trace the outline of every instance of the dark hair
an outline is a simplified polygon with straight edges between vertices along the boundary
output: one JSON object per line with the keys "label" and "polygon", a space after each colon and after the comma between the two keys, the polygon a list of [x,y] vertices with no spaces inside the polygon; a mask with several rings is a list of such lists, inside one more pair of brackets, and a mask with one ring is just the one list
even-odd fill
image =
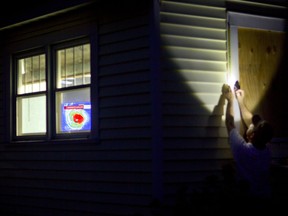
{"label": "dark hair", "polygon": [[261,115],[256,114],[254,116],[253,114],[252,121],[253,125],[255,125],[255,126],[263,119],[259,116]]}
{"label": "dark hair", "polygon": [[260,148],[264,148],[267,143],[270,142],[273,136],[273,128],[270,123],[264,120],[260,120],[255,126],[253,130],[254,134],[252,141],[252,142],[255,146],[256,147]]}

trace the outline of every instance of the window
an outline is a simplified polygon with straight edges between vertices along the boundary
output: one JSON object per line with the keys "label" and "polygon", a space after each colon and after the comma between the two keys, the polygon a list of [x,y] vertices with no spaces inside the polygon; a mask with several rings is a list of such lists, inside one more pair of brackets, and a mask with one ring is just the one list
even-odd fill
{"label": "window", "polygon": [[16,109],[16,130],[17,136],[35,134],[46,134],[47,129],[46,126],[46,85],[45,54],[39,54],[32,56],[18,59],[17,64],[17,86]]}
{"label": "window", "polygon": [[30,139],[42,137],[46,139],[77,137],[86,137],[91,131],[91,113],[92,108],[90,91],[91,87],[91,74],[90,43],[86,41],[77,41],[70,43],[57,45],[15,55],[15,81],[14,118],[15,126],[14,139],[21,139],[28,138]]}
{"label": "window", "polygon": [[[241,87],[247,92],[252,92],[252,94],[246,94],[245,101],[248,108],[254,113],[260,114],[263,118],[271,122],[274,128],[274,140],[278,139],[280,140],[284,139],[287,140],[288,134],[288,130],[286,121],[287,117],[287,107],[283,102],[285,99],[285,94],[281,94],[280,89],[286,89],[286,85],[283,79],[285,70],[283,62],[285,62],[284,55],[284,44],[287,37],[285,30],[285,19],[251,15],[233,12],[228,12],[229,30],[230,54],[230,85],[233,85],[236,80],[239,80]],[[240,116],[239,112],[235,112],[235,120],[238,120],[238,124],[239,130],[245,131],[240,121]],[[236,101],[233,108],[238,109]]]}

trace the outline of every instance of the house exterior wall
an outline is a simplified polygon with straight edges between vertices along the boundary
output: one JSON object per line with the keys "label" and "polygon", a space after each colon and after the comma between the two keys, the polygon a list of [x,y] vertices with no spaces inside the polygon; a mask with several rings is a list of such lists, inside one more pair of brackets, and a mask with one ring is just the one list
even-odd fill
{"label": "house exterior wall", "polygon": [[201,191],[207,178],[221,176],[222,167],[227,163],[231,163],[232,156],[227,141],[227,134],[223,119],[225,101],[221,95],[222,84],[226,83],[227,69],[227,38],[225,1],[163,1],[161,7],[161,39],[163,52],[162,56],[163,78],[163,110],[164,184],[165,198],[168,203],[175,202],[176,195],[183,196],[197,190]]}
{"label": "house exterior wall", "polygon": [[[0,209],[1,215],[70,215],[132,215],[140,212],[148,215],[152,194],[152,176],[151,113],[150,54],[149,39],[150,17],[149,9],[152,3],[139,1],[132,8],[118,3],[112,7],[103,0],[69,12],[49,17],[0,32],[2,39],[1,64],[1,101],[9,99],[9,92],[11,87],[8,82],[9,58],[15,52],[84,36],[91,37],[91,47],[96,48],[92,56],[93,72],[97,77],[95,90],[98,97],[91,100],[97,100],[98,108],[98,136],[95,142],[41,142],[9,143],[9,127],[3,123],[1,129],[0,176]],[[5,121],[9,121],[9,106],[1,103],[1,114]]]}
{"label": "house exterior wall", "polygon": [[[228,82],[229,64],[229,45],[227,12],[230,11],[257,15],[286,18],[287,6],[284,1],[256,1],[231,1],[175,0],[164,0],[161,5],[160,20],[160,28],[162,55],[162,86],[163,102],[162,106],[163,118],[163,172],[165,199],[167,203],[177,203],[177,199],[182,200],[193,199],[193,194],[205,191],[216,191],[215,185],[223,183],[224,179],[223,171],[228,170],[233,166],[233,160],[227,140],[227,133],[224,123],[225,101],[221,96],[221,88],[223,84]],[[287,141],[275,141],[272,145],[273,159],[287,156]],[[196,211],[197,206],[188,208]],[[180,204],[185,206],[185,202]]]}
{"label": "house exterior wall", "polygon": [[[253,1],[168,0],[138,1],[129,1],[130,7],[118,3],[112,7],[109,1],[96,1],[91,5],[14,27],[1,32],[0,81],[0,121],[0,211],[8,215],[62,216],[115,215],[155,215],[159,211],[164,211],[166,216],[173,213],[170,208],[177,204],[177,196],[203,190],[207,182],[214,183],[223,178],[222,173],[224,166],[233,164],[233,160],[227,140],[227,134],[223,120],[225,102],[221,95],[221,87],[227,80],[228,63],[227,10],[257,14],[284,15],[285,7],[281,1],[277,1],[278,5],[263,0],[264,5]],[[97,97],[98,127],[97,142],[52,143],[42,142],[9,143],[9,125],[10,104],[6,104],[10,97],[9,68],[10,53],[45,44],[83,36],[90,36],[96,54],[92,58],[97,79],[95,93]],[[276,143],[274,157],[283,157],[288,156],[285,143]],[[161,210],[161,202],[166,206]]]}

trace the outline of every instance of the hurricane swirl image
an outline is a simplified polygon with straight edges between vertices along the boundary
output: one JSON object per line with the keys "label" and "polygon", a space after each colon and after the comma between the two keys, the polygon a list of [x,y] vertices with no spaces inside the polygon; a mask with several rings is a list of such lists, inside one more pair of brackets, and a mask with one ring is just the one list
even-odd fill
{"label": "hurricane swirl image", "polygon": [[64,121],[61,123],[64,123],[62,128],[64,131],[79,130],[85,130],[90,129],[90,115],[91,105],[83,104],[67,104],[63,106],[63,115]]}

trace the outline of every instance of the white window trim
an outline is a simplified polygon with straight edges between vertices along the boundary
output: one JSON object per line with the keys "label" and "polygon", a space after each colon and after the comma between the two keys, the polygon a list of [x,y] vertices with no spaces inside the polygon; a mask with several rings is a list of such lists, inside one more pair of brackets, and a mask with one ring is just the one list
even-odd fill
{"label": "white window trim", "polygon": [[[263,30],[267,30],[281,32],[285,32],[285,24],[286,20],[281,18],[269,17],[265,16],[253,15],[244,13],[232,12],[228,12],[227,15],[228,27],[230,32],[228,40],[229,40],[229,50],[230,54],[229,59],[229,66],[228,77],[227,77],[229,85],[232,86],[234,85],[235,81],[239,79],[239,64],[238,57],[239,59],[238,52],[238,28],[241,27],[257,29]],[[239,107],[236,101],[234,101],[235,119],[235,124],[236,128],[240,129],[240,122],[241,118],[240,114]],[[277,139],[273,139],[273,141],[283,141],[282,137]],[[284,138],[286,141],[288,139]]]}

